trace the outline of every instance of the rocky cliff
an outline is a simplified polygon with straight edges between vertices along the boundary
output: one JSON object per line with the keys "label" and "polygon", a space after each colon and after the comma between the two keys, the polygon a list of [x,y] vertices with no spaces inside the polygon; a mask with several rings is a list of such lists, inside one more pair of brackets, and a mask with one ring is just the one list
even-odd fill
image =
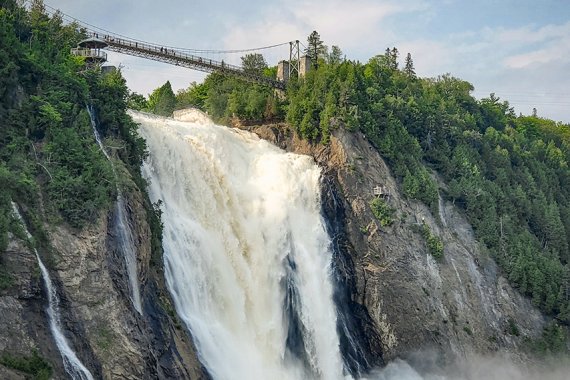
{"label": "rocky cliff", "polygon": [[[177,319],[164,283],[161,267],[151,265],[150,231],[146,214],[144,194],[131,182],[127,200],[127,212],[130,225],[134,233],[138,256],[138,269],[143,298],[143,314],[139,314],[130,302],[128,282],[124,259],[117,248],[114,224],[113,207],[102,213],[97,222],[79,231],[62,226],[44,226],[48,234],[49,247],[40,248],[39,253],[47,264],[61,300],[62,320],[67,337],[80,359],[96,378],[114,379],[207,378],[197,358],[191,339]],[[0,351],[6,357],[24,358],[36,351],[52,365],[54,379],[67,378],[60,355],[50,333],[47,319],[45,291],[36,259],[33,253],[21,239],[11,236],[8,250],[2,256],[3,263],[16,280],[0,293]],[[0,365],[0,379],[26,378],[22,372]]]}
{"label": "rocky cliff", "polygon": [[[438,361],[443,362],[475,354],[488,354],[499,351],[523,359],[522,348],[524,337],[534,337],[540,334],[545,322],[540,312],[508,284],[488,252],[478,243],[466,218],[455,206],[440,195],[439,212],[435,215],[422,203],[404,198],[385,161],[361,133],[350,133],[342,129],[336,129],[328,146],[310,144],[298,138],[285,124],[259,127],[246,127],[262,137],[292,152],[312,155],[323,169],[324,214],[330,225],[334,225],[333,243],[338,249],[336,272],[340,291],[344,292],[352,311],[354,331],[360,332],[362,347],[369,353],[365,367],[400,357],[412,359],[419,350],[435,352]],[[384,193],[383,200],[394,210],[393,223],[384,226],[373,214],[370,204],[375,197],[374,187],[381,187]],[[438,260],[428,252],[426,240],[421,231],[426,228],[443,241],[443,256]],[[442,195],[446,184],[439,181]]]}
{"label": "rocky cliff", "polygon": [[[336,130],[328,146],[312,145],[300,139],[285,125],[247,127],[264,138],[287,150],[313,156],[323,169],[323,211],[333,243],[335,258],[336,302],[339,307],[339,331],[343,354],[348,360],[351,371],[357,374],[399,357],[410,358],[419,350],[432,349],[441,361],[476,353],[487,354],[498,350],[521,356],[523,337],[539,335],[545,322],[541,314],[509,285],[488,253],[476,240],[464,216],[441,195],[438,214],[434,214],[423,204],[404,198],[386,163],[362,134]],[[151,263],[150,229],[147,221],[144,195],[133,182],[127,181],[127,212],[138,250],[138,270],[143,299],[143,315],[135,310],[129,298],[127,275],[123,257],[117,248],[112,207],[101,215],[97,222],[80,231],[65,227],[45,226],[50,244],[39,252],[47,263],[61,299],[62,317],[68,338],[82,361],[97,378],[118,379],[184,378],[198,379],[209,378],[198,359],[189,334],[178,321],[164,283],[161,267]],[[46,299],[39,269],[33,253],[21,239],[11,235],[8,249],[2,257],[3,264],[16,281],[0,292],[0,351],[15,356],[28,356],[35,351],[52,365],[55,378],[66,378],[61,358],[49,331],[45,309]],[[383,188],[385,202],[395,210],[392,224],[383,226],[374,216],[369,203],[376,197],[372,190],[378,186]],[[437,259],[429,254],[421,229],[425,226],[444,242],[443,258]],[[24,379],[26,374],[0,364],[0,379]]]}

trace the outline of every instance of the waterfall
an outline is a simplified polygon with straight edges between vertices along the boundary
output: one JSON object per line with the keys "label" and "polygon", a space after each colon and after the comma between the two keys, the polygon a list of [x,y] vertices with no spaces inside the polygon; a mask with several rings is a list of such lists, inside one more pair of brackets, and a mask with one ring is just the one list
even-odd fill
{"label": "waterfall", "polygon": [[152,201],[162,200],[164,262],[166,281],[173,298],[178,315],[193,335],[201,361],[214,379],[341,379],[347,377],[340,351],[336,322],[336,311],[332,296],[330,241],[320,211],[320,171],[310,157],[287,153],[245,131],[234,130],[216,125],[195,111],[185,115],[186,122],[131,112],[133,119],[140,124],[139,132],[146,139],[150,155],[143,167],[143,174],[150,181],[149,190]]}
{"label": "waterfall", "polygon": [[[34,252],[38,262],[48,297],[48,307],[47,312],[51,331],[56,343],[56,345],[61,355],[66,372],[75,380],[93,380],[93,377],[89,370],[84,366],[70,346],[62,330],[59,306],[59,299],[48,272],[39,255],[34,247]],[[12,203],[13,212],[15,217],[19,220],[29,240],[32,238],[18,209],[15,203]]]}
{"label": "waterfall", "polygon": [[[115,204],[115,220],[114,225],[116,229],[116,234],[118,241],[119,249],[123,254],[125,261],[131,295],[131,299],[135,308],[142,315],[142,304],[140,294],[140,288],[138,280],[137,269],[136,249],[132,232],[127,220],[125,204],[124,198],[121,190],[118,185],[117,181],[115,181],[117,193],[117,198]],[[94,110],[91,106],[87,106],[95,138],[100,149],[111,164],[115,179],[117,179],[117,175],[112,160],[104,147],[100,136],[97,127]]]}

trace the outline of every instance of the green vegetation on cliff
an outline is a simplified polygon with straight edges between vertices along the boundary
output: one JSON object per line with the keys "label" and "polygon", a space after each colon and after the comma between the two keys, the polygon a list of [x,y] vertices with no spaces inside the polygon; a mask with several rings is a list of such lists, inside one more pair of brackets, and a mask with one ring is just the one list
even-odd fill
{"label": "green vegetation on cliff", "polygon": [[[219,120],[226,120],[232,116],[253,120],[285,118],[302,137],[313,142],[327,144],[333,129],[342,128],[365,135],[389,163],[405,195],[423,202],[437,212],[439,192],[464,210],[475,230],[478,239],[486,245],[511,282],[537,306],[566,324],[570,322],[570,172],[570,126],[534,116],[516,116],[509,104],[493,95],[477,101],[471,94],[472,84],[448,75],[425,79],[416,76],[411,55],[406,56],[404,66],[400,68],[398,49],[394,47],[364,63],[341,60],[340,50],[335,47],[334,52],[319,54],[318,65],[303,78],[293,78],[288,85],[286,100],[279,101],[270,89],[213,74],[201,84],[194,84],[177,95],[178,107],[191,105],[206,111]],[[440,243],[431,238],[430,249],[435,256],[441,255]],[[434,172],[444,179],[448,186],[439,190]]]}
{"label": "green vegetation on cliff", "polygon": [[0,364],[27,374],[31,376],[31,379],[38,380],[47,380],[51,378],[53,370],[49,362],[40,356],[36,350],[34,350],[31,356],[14,356],[7,354],[0,356]]}
{"label": "green vegetation on cliff", "polygon": [[96,219],[100,212],[109,206],[115,195],[115,180],[111,166],[95,143],[87,106],[92,105],[97,115],[99,132],[104,136],[112,136],[122,142],[115,153],[136,174],[144,154],[145,144],[135,133],[136,126],[125,113],[127,108],[127,87],[119,72],[102,76],[96,71],[86,69],[82,59],[70,54],[70,50],[83,36],[75,25],[63,25],[62,19],[57,15],[50,17],[46,14],[41,1],[33,1],[29,12],[18,6],[16,1],[3,0],[0,10],[0,65],[2,72],[0,79],[0,119],[3,123],[0,138],[0,177],[2,184],[0,195],[0,247],[4,249],[11,211],[9,200],[17,201],[36,214],[43,213],[54,221],[61,219],[73,227],[79,228]]}
{"label": "green vegetation on cliff", "polygon": [[[0,288],[9,287],[12,282],[2,263],[1,251],[6,250],[8,231],[17,232],[10,201],[14,201],[20,205],[38,247],[50,245],[43,227],[46,223],[64,223],[74,228],[81,228],[94,221],[111,206],[116,196],[116,178],[110,163],[96,144],[87,106],[93,109],[101,137],[113,143],[107,149],[117,164],[118,170],[125,166],[141,190],[146,186],[140,175],[140,166],[145,153],[145,143],[136,133],[136,126],[127,114],[128,91],[125,80],[118,71],[103,75],[97,70],[89,69],[81,58],[71,55],[70,51],[84,36],[75,24],[64,25],[59,14],[48,16],[40,0],[32,1],[29,9],[23,9],[16,0],[0,0],[0,243]],[[153,210],[147,198],[147,210]]]}
{"label": "green vegetation on cliff", "polygon": [[[136,127],[125,113],[128,106],[166,115],[176,108],[194,106],[206,111],[216,119],[227,122],[233,117],[251,121],[287,120],[302,137],[317,143],[328,143],[332,130],[340,128],[364,134],[387,160],[405,195],[423,202],[437,212],[439,192],[464,209],[479,239],[487,246],[510,280],[540,308],[567,324],[570,320],[570,138],[570,126],[534,116],[516,116],[508,103],[494,96],[480,100],[472,98],[472,84],[447,75],[432,79],[417,78],[410,54],[401,69],[397,48],[390,49],[364,63],[342,60],[338,47],[329,54],[322,48],[315,68],[304,77],[291,79],[285,98],[281,99],[272,89],[216,74],[175,94],[168,82],[148,98],[129,93],[119,72],[103,76],[86,69],[81,60],[68,53],[82,36],[74,25],[64,26],[60,18],[46,16],[39,1],[35,1],[29,12],[21,10],[14,0],[1,0],[0,17],[0,177],[0,249],[5,248],[7,232],[12,224],[9,200],[15,200],[54,219],[78,228],[95,219],[113,200],[115,188],[111,167],[95,144],[86,107],[89,103],[95,107],[101,134],[118,142],[113,154],[124,162],[139,185],[145,187],[137,170],[145,154],[144,142],[136,136]],[[259,56],[245,56],[244,61],[248,68],[274,77],[276,68],[268,68]],[[438,189],[434,171],[446,181],[447,188]],[[380,216],[389,224],[385,205],[376,205]],[[158,229],[160,224],[153,212],[153,223]]]}
{"label": "green vegetation on cliff", "polygon": [[449,183],[448,196],[466,211],[479,239],[486,244],[511,281],[538,306],[566,323],[570,322],[570,275],[569,271],[570,205],[570,126],[535,117],[516,117],[509,104],[492,95],[479,101],[471,97],[472,85],[447,75],[434,79],[416,78],[410,60],[402,71],[398,67],[397,50],[392,49],[365,64],[346,62],[335,65],[323,64],[289,89],[290,99],[287,117],[301,135],[309,139],[327,141],[332,126],[363,132],[389,162],[395,175],[400,178],[404,195],[422,200],[433,209],[437,207],[438,188],[429,171],[435,170]]}
{"label": "green vegetation on cliff", "polygon": [[422,79],[415,76],[410,57],[404,69],[399,69],[397,49],[391,49],[363,64],[348,61],[328,65],[325,60],[305,78],[290,85],[287,119],[304,138],[327,142],[332,128],[339,127],[364,133],[388,161],[395,175],[401,179],[403,194],[423,201],[433,209],[437,208],[438,188],[430,173],[436,170],[448,183],[447,195],[465,211],[479,238],[489,248],[509,279],[541,309],[566,323],[570,322],[570,273],[569,269],[570,217],[570,126],[537,117],[517,117],[508,103],[494,96],[478,101],[469,94],[474,89],[470,83],[446,75],[435,79]]}

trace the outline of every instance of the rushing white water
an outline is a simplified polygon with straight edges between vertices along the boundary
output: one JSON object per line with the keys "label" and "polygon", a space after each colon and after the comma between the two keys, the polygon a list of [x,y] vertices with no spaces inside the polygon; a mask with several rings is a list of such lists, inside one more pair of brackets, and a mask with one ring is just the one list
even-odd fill
{"label": "rushing white water", "polygon": [[[319,169],[309,157],[287,153],[249,133],[214,125],[196,111],[185,116],[191,123],[131,112],[133,119],[140,124],[140,134],[146,139],[150,155],[142,171],[150,182],[149,192],[153,201],[162,200],[164,231],[163,242],[166,279],[180,317],[192,332],[202,361],[215,379],[341,379],[345,378],[336,327],[336,311],[332,299],[330,242],[320,212]],[[294,323],[303,339],[296,338],[289,333]]]}
{"label": "rushing white water", "polygon": [[[118,242],[120,250],[123,254],[125,261],[131,295],[131,299],[136,310],[142,315],[142,304],[140,294],[140,287],[138,279],[137,270],[136,249],[133,236],[132,231],[128,223],[125,211],[125,204],[123,194],[116,181],[117,198],[115,204],[115,223]],[[90,118],[94,134],[98,145],[100,149],[111,164],[114,175],[116,180],[117,175],[112,161],[103,144],[97,128],[94,110],[89,105],[87,108]]]}
{"label": "rushing white water", "polygon": [[[62,358],[65,371],[75,380],[93,380],[93,376],[90,372],[79,359],[69,344],[62,330],[59,308],[59,299],[48,272],[39,255],[34,247],[34,252],[36,256],[42,275],[43,280],[47,291],[48,299],[48,307],[47,312],[51,331]],[[29,240],[32,238],[28,231],[21,215],[16,205],[12,203],[13,212],[20,222]]]}

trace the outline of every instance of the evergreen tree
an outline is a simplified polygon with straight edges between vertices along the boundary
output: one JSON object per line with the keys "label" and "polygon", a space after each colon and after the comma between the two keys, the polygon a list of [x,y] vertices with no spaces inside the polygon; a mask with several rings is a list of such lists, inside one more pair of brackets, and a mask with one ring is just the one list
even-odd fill
{"label": "evergreen tree", "polygon": [[415,77],[416,75],[414,67],[412,58],[410,53],[407,53],[407,55],[405,61],[404,73],[410,77]]}
{"label": "evergreen tree", "polygon": [[392,68],[395,70],[399,69],[398,68],[398,62],[399,52],[397,48],[395,47],[393,47],[390,53],[391,57],[391,61],[393,66]]}
{"label": "evergreen tree", "polygon": [[319,58],[325,57],[326,53],[326,47],[321,39],[319,34],[317,31],[313,31],[307,38],[307,46],[305,50],[305,54],[311,59],[312,64],[315,69],[318,67],[318,62]]}
{"label": "evergreen tree", "polygon": [[384,56],[385,57],[385,61],[387,65],[390,69],[397,70],[398,66],[398,61],[397,61],[399,54],[397,48],[393,47],[392,49],[388,48],[386,48]]}
{"label": "evergreen tree", "polygon": [[341,63],[342,61],[342,51],[338,46],[334,45],[333,45],[330,52],[328,56],[328,64],[332,65],[336,65]]}

